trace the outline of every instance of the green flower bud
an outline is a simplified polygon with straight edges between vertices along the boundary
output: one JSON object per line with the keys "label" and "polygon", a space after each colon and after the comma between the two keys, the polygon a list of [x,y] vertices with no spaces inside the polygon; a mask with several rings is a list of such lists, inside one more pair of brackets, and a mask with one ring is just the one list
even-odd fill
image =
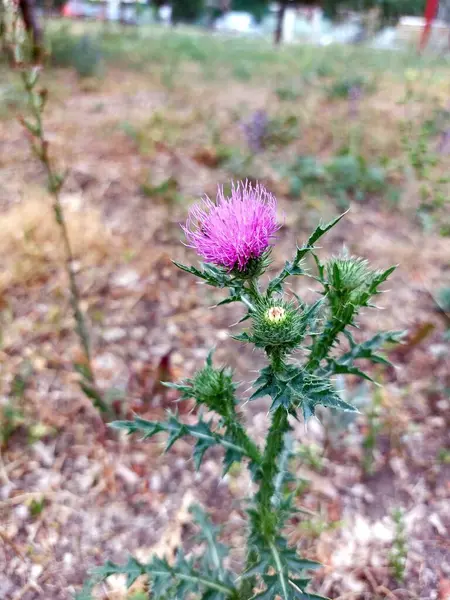
{"label": "green flower bud", "polygon": [[274,299],[266,299],[259,303],[253,316],[253,325],[251,334],[251,338],[254,344],[258,347],[264,348],[269,351],[274,348],[279,348],[286,352],[290,351],[297,347],[301,342],[305,334],[306,326],[301,313],[293,304]]}
{"label": "green flower bud", "polygon": [[328,261],[325,267],[327,279],[327,295],[333,316],[342,321],[350,323],[355,312],[362,306],[366,306],[368,299],[376,292],[377,280],[384,274],[379,271],[370,270],[367,260],[356,257],[342,256],[344,257],[334,257]]}
{"label": "green flower bud", "polygon": [[326,265],[326,271],[328,283],[336,290],[347,295],[361,288],[365,288],[371,278],[371,271],[368,266],[368,261],[362,258],[350,257],[332,257]]}
{"label": "green flower bud", "polygon": [[197,372],[194,376],[192,382],[192,397],[194,397],[198,404],[205,404],[209,409],[216,410],[219,414],[223,414],[227,412],[226,408],[234,406],[234,394],[236,386],[233,382],[231,370],[226,368],[218,369],[207,363],[205,367]]}

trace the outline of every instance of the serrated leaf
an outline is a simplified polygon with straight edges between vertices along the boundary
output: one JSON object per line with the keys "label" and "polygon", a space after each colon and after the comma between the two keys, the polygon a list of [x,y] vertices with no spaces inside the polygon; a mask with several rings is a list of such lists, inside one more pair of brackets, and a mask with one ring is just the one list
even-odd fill
{"label": "serrated leaf", "polygon": [[174,265],[182,270],[195,276],[203,280],[211,286],[220,288],[229,287],[233,283],[233,279],[226,272],[215,266],[207,263],[202,263],[202,270],[192,266],[187,266],[177,262],[178,261],[172,261]]}
{"label": "serrated leaf", "polygon": [[228,554],[228,548],[223,544],[218,541],[217,537],[220,531],[219,528],[214,525],[209,517],[201,507],[197,505],[190,506],[190,511],[193,515],[194,521],[198,526],[199,530],[194,540],[206,543],[206,550],[203,555],[202,560],[203,569],[207,572],[212,572],[218,577],[219,581],[225,582],[230,580],[232,576],[224,569],[223,562]]}
{"label": "serrated leaf", "polygon": [[111,561],[108,561],[100,567],[95,568],[92,572],[94,576],[102,580],[114,575],[126,575],[126,584],[129,588],[139,577],[145,573],[144,568],[134,557],[130,556],[126,564],[122,565],[115,564]]}
{"label": "serrated leaf", "polygon": [[[110,423],[110,427],[125,431],[130,434],[139,432],[143,434],[143,440],[150,438],[159,433],[167,433],[169,436],[165,451],[169,450],[174,443],[183,436],[189,436],[195,438],[197,441],[194,447],[193,457],[196,470],[200,467],[201,462],[206,451],[210,448],[216,445],[222,445],[228,453],[226,456],[226,468],[230,466],[228,463],[230,459],[239,460],[248,455],[244,447],[234,443],[228,435],[224,435],[212,430],[210,425],[201,419],[194,425],[185,424],[179,421],[176,415],[168,414],[168,421],[149,421],[136,416],[134,421],[117,421]],[[248,457],[254,460],[254,457]]]}
{"label": "serrated leaf", "polygon": [[192,386],[185,383],[181,384],[179,384],[171,382],[165,382],[161,381],[161,384],[165,387],[179,391],[184,395],[188,394],[192,394]]}
{"label": "serrated leaf", "polygon": [[320,405],[346,411],[358,412],[356,408],[341,399],[338,393],[331,383],[325,378],[316,376],[294,365],[287,365],[282,372],[274,373],[269,366],[263,369],[260,376],[254,384],[259,386],[250,399],[255,399],[269,394],[272,399],[271,411],[275,411],[280,406],[293,413],[297,408],[301,408],[305,420],[314,415],[316,406]]}
{"label": "serrated leaf", "polygon": [[311,234],[302,250],[306,250],[309,251],[320,238],[337,224],[349,211],[347,210],[333,220],[328,223],[324,225],[320,223],[312,234]]}
{"label": "serrated leaf", "polygon": [[210,597],[222,600],[234,596],[236,591],[233,587],[217,580],[212,576],[198,572],[193,566],[192,562],[179,555],[174,566],[170,565],[167,560],[154,557],[150,563],[142,564],[131,556],[125,565],[118,565],[109,561],[104,565],[94,570],[97,581],[108,578],[112,575],[126,575],[128,589],[140,575],[147,575],[151,583],[151,596],[156,600],[166,600],[169,593],[171,598],[186,598],[189,594],[210,590],[217,595]]}
{"label": "serrated leaf", "polygon": [[337,393],[329,393],[323,392],[302,400],[301,407],[305,421],[306,421],[311,417],[315,415],[315,410],[318,405],[343,411],[354,412],[359,412],[357,408],[341,399]]}
{"label": "serrated leaf", "polygon": [[348,211],[345,212],[332,221],[325,225],[319,224],[303,246],[297,248],[296,254],[292,262],[287,261],[280,274],[273,279],[269,284],[267,291],[268,296],[270,296],[274,293],[281,293],[283,289],[283,283],[286,278],[292,275],[304,275],[305,271],[301,268],[300,263],[308,253],[314,250],[314,244],[343,218]]}
{"label": "serrated leaf", "polygon": [[397,267],[397,264],[387,269],[383,272],[379,272],[373,277],[367,290],[360,300],[360,306],[368,306],[368,302],[371,297],[380,293],[378,290],[378,288],[381,284],[387,280],[387,279]]}
{"label": "serrated leaf", "polygon": [[328,364],[330,374],[348,374],[357,376],[367,380],[371,382],[375,381],[367,374],[361,370],[356,367],[348,365],[344,365],[334,360],[330,360]]}
{"label": "serrated leaf", "polygon": [[233,335],[232,337],[233,339],[239,341],[250,343],[252,342],[252,338],[248,333],[244,332],[241,333],[236,335]]}
{"label": "serrated leaf", "polygon": [[296,600],[301,592],[307,594],[306,589],[311,579],[303,576],[303,571],[320,568],[320,563],[303,558],[297,554],[296,550],[288,546],[286,540],[280,536],[266,546],[264,539],[257,536],[252,539],[255,544],[255,552],[258,556],[257,561],[245,572],[245,577],[252,577],[257,576],[263,580],[266,589],[252,596],[252,600],[274,599],[279,596],[284,600]]}
{"label": "serrated leaf", "polygon": [[325,302],[325,297],[319,299],[313,304],[305,309],[302,315],[302,319],[305,325],[305,332],[308,327],[311,334],[313,331],[313,326],[317,319],[319,313],[323,306]]}
{"label": "serrated leaf", "polygon": [[240,294],[238,295],[233,294],[226,298],[218,302],[216,306],[220,306],[236,302],[240,302],[242,298]]}
{"label": "serrated leaf", "polygon": [[231,467],[235,462],[240,462],[242,455],[234,449],[228,449],[225,453],[223,461],[223,467],[222,476],[226,475]]}
{"label": "serrated leaf", "polygon": [[290,571],[288,572],[299,573],[303,570],[315,570],[322,567],[321,563],[312,560],[306,559],[298,555],[297,551],[293,548],[287,548],[282,551],[282,558]]}
{"label": "serrated leaf", "polygon": [[375,352],[373,351],[379,349],[387,343],[399,343],[405,335],[405,331],[391,331],[377,334],[370,339],[362,343],[358,344],[355,343],[352,337],[347,335],[350,345],[350,351],[333,361],[338,365],[343,366],[351,366],[354,361],[360,359],[365,359],[373,362],[388,365],[392,364],[386,358],[381,355],[373,353]]}

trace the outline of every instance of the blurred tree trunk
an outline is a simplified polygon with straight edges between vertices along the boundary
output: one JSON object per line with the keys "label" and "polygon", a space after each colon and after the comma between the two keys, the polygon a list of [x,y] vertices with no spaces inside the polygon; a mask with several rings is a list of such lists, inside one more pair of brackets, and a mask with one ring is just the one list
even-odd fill
{"label": "blurred tree trunk", "polygon": [[0,0],[0,43],[5,52],[6,52],[6,9],[4,4],[4,0]]}
{"label": "blurred tree trunk", "polygon": [[277,16],[277,20],[274,38],[274,44],[279,45],[282,39],[283,33],[283,27],[286,8],[287,0],[279,0],[279,7]]}
{"label": "blurred tree trunk", "polygon": [[39,63],[42,59],[44,54],[43,39],[43,32],[37,16],[34,0],[19,0],[18,5],[23,21],[25,29],[32,43],[32,60]]}

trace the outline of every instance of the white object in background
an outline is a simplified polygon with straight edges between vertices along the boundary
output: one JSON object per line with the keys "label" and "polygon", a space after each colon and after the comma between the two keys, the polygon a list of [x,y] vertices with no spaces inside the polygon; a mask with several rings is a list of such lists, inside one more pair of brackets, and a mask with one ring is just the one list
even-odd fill
{"label": "white object in background", "polygon": [[161,20],[165,23],[170,23],[171,21],[172,7],[169,5],[163,5],[159,10],[159,16]]}
{"label": "white object in background", "polygon": [[254,21],[253,17],[250,13],[233,11],[227,13],[216,21],[216,29],[223,31],[231,31],[245,33],[252,31],[254,28]]}
{"label": "white object in background", "polygon": [[319,7],[315,7],[312,9],[311,24],[311,28],[314,33],[318,33],[322,31],[323,27],[323,10]]}
{"label": "white object in background", "polygon": [[114,21],[118,21],[120,16],[120,0],[108,0],[107,9],[107,16],[108,20]]}
{"label": "white object in background", "polygon": [[284,16],[284,20],[282,29],[283,33],[283,41],[289,43],[293,41],[295,32],[296,13],[295,9],[289,8],[291,9],[286,9]]}

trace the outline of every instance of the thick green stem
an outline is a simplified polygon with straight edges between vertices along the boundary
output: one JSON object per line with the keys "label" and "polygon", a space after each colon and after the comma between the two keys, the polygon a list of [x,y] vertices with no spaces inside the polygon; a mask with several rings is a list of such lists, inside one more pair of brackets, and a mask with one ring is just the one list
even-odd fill
{"label": "thick green stem", "polygon": [[339,314],[331,318],[321,335],[317,337],[314,344],[308,361],[305,366],[305,370],[312,372],[316,371],[319,367],[321,362],[329,353],[338,337],[345,329],[350,319],[351,321],[351,314],[346,316],[348,318],[341,318]]}
{"label": "thick green stem", "polygon": [[263,535],[268,543],[272,541],[277,532],[277,517],[274,511],[273,500],[276,487],[276,478],[279,472],[278,458],[282,455],[284,447],[285,437],[289,429],[288,417],[288,413],[285,408],[279,407],[273,414],[272,423],[268,435],[264,454],[261,467],[261,475],[260,488],[256,496],[257,504],[257,510]]}
{"label": "thick green stem", "polygon": [[253,302],[257,302],[261,299],[261,295],[257,278],[253,278],[249,280],[248,285],[245,289],[248,295]]}
{"label": "thick green stem", "polygon": [[[272,545],[275,538],[278,534],[278,519],[274,502],[279,466],[278,459],[283,453],[286,435],[289,429],[288,412],[281,406],[273,414],[272,423],[267,438],[265,450],[260,469],[259,490],[256,496],[255,516],[252,520],[252,529],[250,537],[262,536],[269,549]],[[244,579],[239,590],[239,599],[248,600],[253,596],[253,591],[256,584],[256,578],[252,576]],[[258,558],[253,548],[249,548],[245,570],[251,569]]]}
{"label": "thick green stem", "polygon": [[239,421],[237,421],[236,417],[232,420],[227,420],[225,424],[228,431],[232,438],[235,444],[245,449],[245,453],[255,465],[259,466],[262,462],[262,456],[260,451],[256,444],[252,441]]}
{"label": "thick green stem", "polygon": [[327,355],[338,336],[344,328],[335,324],[330,324],[330,327],[326,327],[322,334],[315,340],[309,359],[305,367],[306,370],[313,372],[319,368],[321,362]]}

